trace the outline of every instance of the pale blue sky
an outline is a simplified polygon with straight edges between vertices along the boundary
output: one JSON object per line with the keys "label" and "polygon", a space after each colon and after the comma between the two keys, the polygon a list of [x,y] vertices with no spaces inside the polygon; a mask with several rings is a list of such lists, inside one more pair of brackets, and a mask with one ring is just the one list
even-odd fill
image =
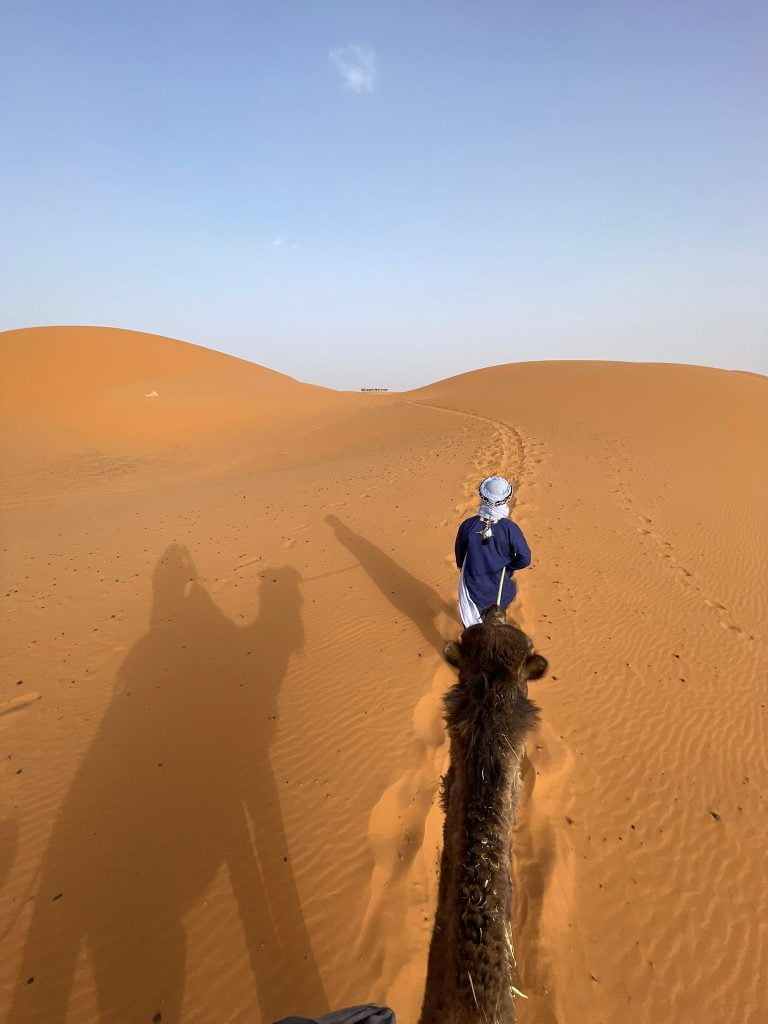
{"label": "pale blue sky", "polygon": [[608,358],[698,363],[768,372],[767,6],[763,0],[527,0],[273,0],[3,0],[0,17],[0,328],[79,322],[119,326],[168,335],[236,354],[305,380],[334,387],[412,387],[483,365],[541,358]]}

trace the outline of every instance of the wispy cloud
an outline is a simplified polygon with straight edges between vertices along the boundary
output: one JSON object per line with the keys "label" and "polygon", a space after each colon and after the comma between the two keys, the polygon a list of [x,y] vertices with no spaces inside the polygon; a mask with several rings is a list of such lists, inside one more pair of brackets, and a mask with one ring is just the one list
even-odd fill
{"label": "wispy cloud", "polygon": [[374,91],[378,74],[377,61],[375,53],[356,44],[350,43],[345,45],[337,47],[330,51],[329,58],[341,75],[343,86],[357,93],[370,92]]}
{"label": "wispy cloud", "polygon": [[270,243],[273,248],[280,248],[289,249],[293,251],[297,251],[301,248],[299,245],[288,241],[282,236],[275,236]]}

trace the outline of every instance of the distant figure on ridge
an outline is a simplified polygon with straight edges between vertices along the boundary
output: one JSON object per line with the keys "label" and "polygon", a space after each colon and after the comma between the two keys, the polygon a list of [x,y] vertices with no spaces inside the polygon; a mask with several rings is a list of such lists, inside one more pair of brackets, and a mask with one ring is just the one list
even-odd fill
{"label": "distant figure on ridge", "polygon": [[514,599],[517,589],[513,576],[514,570],[529,567],[532,553],[519,526],[508,518],[510,513],[508,502],[514,492],[511,483],[501,476],[488,476],[479,485],[480,504],[476,515],[464,521],[459,528],[455,544],[456,564],[461,571],[458,593],[459,612],[465,628],[482,622],[481,611],[497,604],[505,610]]}

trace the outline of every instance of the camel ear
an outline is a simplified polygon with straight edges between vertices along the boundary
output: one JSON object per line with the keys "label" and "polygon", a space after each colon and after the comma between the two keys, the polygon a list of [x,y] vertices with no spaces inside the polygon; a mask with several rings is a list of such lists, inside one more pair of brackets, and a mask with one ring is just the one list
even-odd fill
{"label": "camel ear", "polygon": [[443,648],[443,653],[447,662],[455,667],[460,668],[461,666],[461,649],[459,641],[448,641]]}
{"label": "camel ear", "polygon": [[545,675],[548,669],[548,662],[544,657],[539,654],[533,654],[526,659],[524,666],[524,677],[528,680],[534,680],[539,679]]}

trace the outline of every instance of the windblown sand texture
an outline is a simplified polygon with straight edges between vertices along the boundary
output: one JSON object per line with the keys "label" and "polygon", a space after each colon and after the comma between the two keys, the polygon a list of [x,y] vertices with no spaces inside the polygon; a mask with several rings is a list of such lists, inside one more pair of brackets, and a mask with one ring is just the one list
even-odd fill
{"label": "windblown sand texture", "polygon": [[437,793],[447,754],[439,701],[455,674],[440,658],[442,641],[458,635],[452,550],[457,523],[475,508],[474,488],[487,472],[507,474],[517,484],[514,513],[533,547],[534,565],[519,575],[515,615],[550,661],[550,676],[530,687],[544,720],[529,746],[526,796],[514,831],[515,935],[523,1024],[760,1024],[768,1019],[768,887],[766,883],[768,383],[758,376],[693,367],[607,363],[530,363],[487,368],[405,394],[365,395],[329,391],[182,342],[103,328],[55,328],[0,335],[2,500],[2,692],[0,696],[0,1019],[7,1024],[246,1024],[373,1000],[391,1004],[401,1024],[416,1024],[436,898],[441,818]]}

